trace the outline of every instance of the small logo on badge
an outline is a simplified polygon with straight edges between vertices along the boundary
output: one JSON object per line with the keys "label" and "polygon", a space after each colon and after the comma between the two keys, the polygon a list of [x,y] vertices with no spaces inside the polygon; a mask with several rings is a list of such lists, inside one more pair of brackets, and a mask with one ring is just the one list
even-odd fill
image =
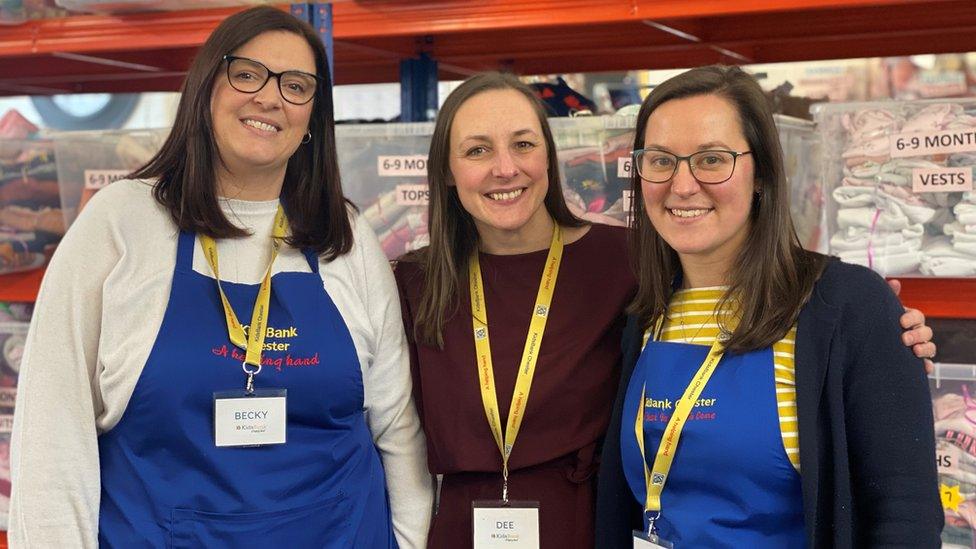
{"label": "small logo on badge", "polygon": [[652,484],[655,485],[663,485],[665,480],[665,474],[661,473],[653,473],[652,478]]}
{"label": "small logo on badge", "polygon": [[535,311],[535,315],[542,317],[546,317],[548,313],[548,307],[542,304],[537,304]]}
{"label": "small logo on badge", "polygon": [[476,339],[481,340],[486,338],[487,336],[487,332],[486,328],[482,327],[478,327],[480,328],[475,329],[475,335]]}

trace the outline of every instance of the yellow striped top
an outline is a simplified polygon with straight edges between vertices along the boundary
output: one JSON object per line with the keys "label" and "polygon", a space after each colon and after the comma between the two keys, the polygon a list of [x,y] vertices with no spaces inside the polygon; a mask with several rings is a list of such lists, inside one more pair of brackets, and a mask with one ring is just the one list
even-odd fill
{"label": "yellow striped top", "polygon": [[[725,291],[726,287],[710,287],[676,291],[670,300],[668,312],[663,326],[661,340],[710,346],[719,334],[719,325],[716,319],[715,310]],[[773,344],[775,388],[780,422],[780,428],[786,454],[798,472],[800,468],[797,414],[796,406],[794,355],[796,328],[795,324],[783,339]],[[728,324],[734,327],[734,320]]]}

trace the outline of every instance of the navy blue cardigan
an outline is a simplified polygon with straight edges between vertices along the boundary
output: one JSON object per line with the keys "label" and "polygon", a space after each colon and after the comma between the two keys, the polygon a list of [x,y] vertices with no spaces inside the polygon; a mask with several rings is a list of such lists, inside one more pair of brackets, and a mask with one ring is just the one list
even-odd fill
{"label": "navy blue cardigan", "polygon": [[[830,260],[798,319],[795,364],[803,505],[808,548],[885,547],[939,548],[944,517],[938,493],[932,410],[927,381],[920,361],[902,343],[899,321],[903,308],[881,277],[866,268]],[[642,336],[633,317],[624,332],[622,375],[609,429],[604,446],[597,494],[596,545],[600,549],[632,548],[631,530],[640,528],[642,507],[636,502],[623,476],[620,452],[620,432],[622,400],[641,349]]]}

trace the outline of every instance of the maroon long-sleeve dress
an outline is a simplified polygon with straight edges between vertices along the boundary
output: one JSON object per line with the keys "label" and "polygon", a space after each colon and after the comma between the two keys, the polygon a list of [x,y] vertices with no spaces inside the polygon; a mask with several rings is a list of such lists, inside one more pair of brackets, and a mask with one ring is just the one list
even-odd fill
{"label": "maroon long-sleeve dress", "polygon": [[[625,229],[595,224],[581,239],[566,245],[523,424],[510,459],[509,498],[540,502],[541,548],[593,548],[594,492],[599,445],[606,431],[619,375],[620,345],[624,309],[635,292],[635,282],[628,266]],[[405,259],[395,268],[409,341],[415,397],[426,436],[430,472],[443,475],[438,511],[431,526],[429,547],[456,549],[472,546],[472,500],[501,498],[501,458],[486,419],[478,384],[467,277],[462,277],[459,306],[444,327],[444,350],[414,342],[414,320],[425,278],[418,264]],[[507,256],[481,254],[493,362],[502,426],[506,423],[517,372],[547,251]]]}

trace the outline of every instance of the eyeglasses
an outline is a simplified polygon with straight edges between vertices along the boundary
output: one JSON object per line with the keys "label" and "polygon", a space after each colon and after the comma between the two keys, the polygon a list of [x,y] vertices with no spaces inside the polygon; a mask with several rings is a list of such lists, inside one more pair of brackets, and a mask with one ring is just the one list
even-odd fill
{"label": "eyeglasses", "polygon": [[279,92],[284,100],[295,105],[303,105],[309,102],[314,96],[321,78],[317,75],[295,70],[284,71],[279,73],[273,72],[260,62],[247,58],[228,55],[224,55],[223,59],[227,64],[227,77],[230,84],[234,89],[243,93],[258,93],[273,76],[277,78]]}
{"label": "eyeglasses", "polygon": [[739,152],[723,150],[703,150],[687,156],[680,156],[664,151],[656,149],[642,149],[633,151],[633,165],[641,179],[653,183],[667,183],[673,178],[681,161],[687,161],[692,175],[699,182],[705,184],[717,184],[722,183],[730,179],[734,171],[737,158],[741,156],[751,154],[751,151]]}

